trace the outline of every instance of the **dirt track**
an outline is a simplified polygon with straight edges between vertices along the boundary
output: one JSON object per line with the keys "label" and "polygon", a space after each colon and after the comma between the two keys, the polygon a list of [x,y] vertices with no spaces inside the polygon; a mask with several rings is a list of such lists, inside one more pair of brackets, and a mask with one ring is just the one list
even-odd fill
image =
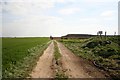
{"label": "dirt track", "polygon": [[62,61],[61,59],[62,63],[62,66],[65,71],[66,69],[66,76],[67,74],[69,78],[104,78],[105,77],[104,74],[103,74],[97,69],[93,66],[92,66],[87,62],[85,60],[81,59],[80,58],[76,56],[62,44],[58,42],[58,46],[61,54],[62,56]]}
{"label": "dirt track", "polygon": [[51,42],[51,43],[48,47],[44,52],[43,54],[39,59],[36,66],[33,70],[31,74],[30,74],[32,78],[53,78],[54,76],[54,72],[52,66],[52,62],[53,64],[52,59],[53,61],[54,46],[53,42]]}
{"label": "dirt track", "polygon": [[[103,78],[105,77],[103,73],[102,73],[95,67],[91,65],[87,62],[85,60],[81,59],[80,58],[76,56],[62,44],[58,42],[57,42],[59,50],[62,56],[61,59],[62,68],[65,73],[65,75],[66,75],[70,78]],[[55,74],[53,66],[54,51],[54,47],[53,40],[50,45],[48,47],[44,52],[42,56],[39,59],[36,66],[33,70],[31,74],[30,74],[32,78],[54,78]]]}

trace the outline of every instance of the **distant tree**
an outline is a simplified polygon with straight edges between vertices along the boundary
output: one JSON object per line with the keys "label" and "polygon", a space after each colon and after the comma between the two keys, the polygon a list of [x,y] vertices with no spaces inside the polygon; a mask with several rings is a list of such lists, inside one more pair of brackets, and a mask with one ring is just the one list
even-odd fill
{"label": "distant tree", "polygon": [[105,30],[105,40],[107,36],[107,32]]}
{"label": "distant tree", "polygon": [[53,40],[53,38],[54,37],[50,36],[50,39]]}
{"label": "distant tree", "polygon": [[114,32],[114,37],[116,34],[116,32]]}
{"label": "distant tree", "polygon": [[101,36],[103,33],[103,31],[98,31],[97,34],[100,35],[101,39],[102,37]]}

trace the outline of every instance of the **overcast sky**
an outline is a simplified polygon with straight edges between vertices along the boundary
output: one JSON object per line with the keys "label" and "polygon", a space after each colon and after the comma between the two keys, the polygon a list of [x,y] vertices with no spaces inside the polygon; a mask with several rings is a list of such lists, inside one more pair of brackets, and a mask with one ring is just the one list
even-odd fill
{"label": "overcast sky", "polygon": [[114,34],[114,32],[117,32],[118,34],[118,1],[120,0],[2,0],[0,4],[2,7],[0,12],[2,16],[2,36],[12,36],[10,37],[17,36],[51,36],[49,35],[56,36],[62,36],[68,34],[96,34],[98,30],[107,31],[107,34]]}

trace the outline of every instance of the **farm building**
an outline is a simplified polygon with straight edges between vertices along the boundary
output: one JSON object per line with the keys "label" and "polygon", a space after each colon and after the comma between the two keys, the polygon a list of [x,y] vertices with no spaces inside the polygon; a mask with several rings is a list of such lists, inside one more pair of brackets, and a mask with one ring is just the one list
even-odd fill
{"label": "farm building", "polygon": [[50,36],[50,39],[52,40],[55,39],[53,40],[58,40],[62,38],[60,37],[56,37]]}
{"label": "farm building", "polygon": [[85,34],[68,34],[65,36],[60,37],[63,39],[66,39],[71,38],[76,39],[83,39],[93,37],[98,35]]}

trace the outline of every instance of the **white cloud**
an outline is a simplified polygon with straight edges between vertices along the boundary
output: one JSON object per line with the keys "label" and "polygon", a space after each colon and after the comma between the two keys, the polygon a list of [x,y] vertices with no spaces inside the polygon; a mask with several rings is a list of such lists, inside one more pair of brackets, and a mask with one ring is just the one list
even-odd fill
{"label": "white cloud", "polygon": [[120,0],[84,0],[85,2],[94,3],[107,2],[118,2]]}
{"label": "white cloud", "polygon": [[[75,6],[77,5],[71,5],[71,3],[78,3],[87,1],[89,5],[90,1],[93,3],[100,2],[108,2],[108,0],[84,0],[86,1],[82,0],[3,0],[7,2],[7,3],[3,5],[3,8],[7,14],[8,20],[3,20],[6,21],[3,25],[3,35],[6,36],[47,36],[51,35],[56,36],[71,33],[89,33],[96,34],[96,33],[99,29],[102,30],[108,29],[104,27],[105,25],[104,24],[109,24],[110,26],[112,23],[110,24],[106,22],[108,20],[103,20],[104,18],[104,17],[108,19],[108,18],[113,16],[114,12],[115,11],[106,11],[101,13],[99,17],[102,17],[100,18],[95,17],[90,18],[83,15],[78,19],[74,20],[74,21],[70,18],[65,21],[66,17],[66,15],[71,15],[71,17],[75,17],[72,14],[78,13],[81,9],[83,7],[79,8],[81,5],[78,7]],[[63,19],[59,17],[51,16],[49,15],[55,15],[57,16],[59,14],[53,13],[54,11],[52,10],[58,10],[58,13],[63,15]],[[60,5],[63,3],[65,6],[64,7],[63,5],[61,10],[59,6],[55,7],[56,3]],[[114,26],[112,25],[113,27],[109,29],[109,27],[108,26],[109,32],[113,30]],[[8,24],[7,22],[9,19],[14,21],[10,21]],[[113,20],[113,23],[118,22]],[[16,17],[17,14],[18,19],[14,17]],[[110,0],[111,2],[115,0]],[[86,18],[81,18],[81,17],[85,17]],[[66,4],[65,5],[64,3],[68,3]],[[116,27],[114,30],[117,29]],[[79,17],[81,15],[80,13]],[[50,8],[55,8],[53,9]],[[10,19],[9,17],[10,14]],[[87,14],[89,14],[88,12]],[[7,19],[6,17],[5,19]],[[100,22],[101,20],[101,24]],[[101,26],[102,24],[102,28]],[[99,27],[100,25],[100,29]],[[85,4],[86,6],[86,3]]]}
{"label": "white cloud", "polygon": [[80,21],[87,22],[96,22],[98,20],[96,18],[92,18],[88,17],[90,18],[81,18]]}
{"label": "white cloud", "polygon": [[[62,19],[61,18],[52,16],[48,16],[44,14],[47,10],[54,7],[55,3],[62,3],[65,1],[63,0],[63,2],[59,0],[16,0],[18,1],[14,0],[6,0],[7,3],[4,4],[3,7],[4,10],[12,14],[13,18],[15,16],[13,15],[20,17],[22,16],[24,18],[20,19],[16,19],[13,21],[9,23],[4,22],[7,20],[4,20],[3,29],[3,36],[35,36],[33,35],[38,36],[43,36],[53,34],[57,32],[62,32],[60,31],[59,31],[58,27],[62,26],[62,21],[61,23]],[[6,17],[5,19],[7,19]]]}
{"label": "white cloud", "polygon": [[3,7],[2,8],[7,11],[15,15],[24,15],[34,13],[39,13],[37,12],[42,13],[44,12],[44,11],[49,9],[55,7],[56,2],[57,3],[60,3],[73,2],[73,0],[4,0],[6,1],[2,1],[3,5]]}
{"label": "white cloud", "polygon": [[100,16],[105,17],[112,17],[114,15],[115,11],[111,10],[107,11],[105,11],[100,14]]}
{"label": "white cloud", "polygon": [[8,2],[8,3],[3,5],[3,9],[13,14],[14,15],[25,15],[33,13],[39,13],[37,12],[41,13],[46,10],[50,8],[54,7],[54,3],[49,1],[48,2],[43,0],[44,1],[39,0],[42,2],[33,2],[35,1],[31,2],[24,2],[26,1],[22,2]]}
{"label": "white cloud", "polygon": [[[11,23],[7,23],[3,24],[3,36],[44,36],[52,34],[52,32],[55,33],[53,32],[57,31],[59,26],[61,26],[61,23],[62,19],[58,17],[50,16],[33,16],[29,15],[31,16],[27,16],[23,19],[15,21]],[[57,30],[53,30],[54,29],[55,29]]]}
{"label": "white cloud", "polygon": [[79,12],[81,10],[78,8],[65,8],[61,9],[57,12],[63,15],[69,15]]}
{"label": "white cloud", "polygon": [[64,3],[79,3],[84,2],[91,3],[95,4],[93,3],[105,3],[112,2],[110,3],[114,2],[118,2],[120,0],[56,0],[56,1]]}
{"label": "white cloud", "polygon": [[65,0],[55,0],[59,3],[65,3]]}
{"label": "white cloud", "polygon": [[51,1],[55,1],[53,0],[5,0],[1,2],[3,2],[5,1],[6,2],[42,2]]}

